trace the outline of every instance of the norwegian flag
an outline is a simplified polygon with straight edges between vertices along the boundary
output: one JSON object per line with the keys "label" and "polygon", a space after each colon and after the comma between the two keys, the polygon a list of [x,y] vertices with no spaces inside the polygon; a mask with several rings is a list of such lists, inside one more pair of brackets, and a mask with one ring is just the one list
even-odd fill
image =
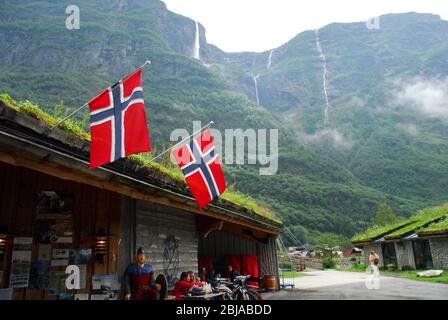
{"label": "norwegian flag", "polygon": [[135,153],[146,152],[150,152],[150,143],[144,107],[143,93],[141,77],[141,70],[135,71],[135,73],[121,81],[111,88],[107,89],[89,103],[90,113],[91,148],[90,155],[90,166],[92,169]]}
{"label": "norwegian flag", "polygon": [[201,209],[213,200],[218,198],[226,189],[226,184],[223,172],[221,166],[218,154],[216,152],[214,143],[209,130],[206,130],[202,135],[192,140],[187,144],[173,151],[173,155],[182,171],[185,177],[188,186],[198,205]]}

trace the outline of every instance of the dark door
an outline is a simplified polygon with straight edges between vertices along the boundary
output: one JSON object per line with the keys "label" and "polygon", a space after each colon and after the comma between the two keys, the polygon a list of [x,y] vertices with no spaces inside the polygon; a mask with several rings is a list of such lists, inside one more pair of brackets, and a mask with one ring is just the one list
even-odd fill
{"label": "dark door", "polygon": [[415,261],[416,269],[432,269],[433,267],[433,263],[430,249],[430,245],[428,240],[415,240],[417,241],[413,241],[413,248]]}
{"label": "dark door", "polygon": [[383,244],[382,245],[382,251],[383,255],[384,267],[386,267],[390,264],[397,266],[397,260],[395,247],[394,243],[385,243]]}

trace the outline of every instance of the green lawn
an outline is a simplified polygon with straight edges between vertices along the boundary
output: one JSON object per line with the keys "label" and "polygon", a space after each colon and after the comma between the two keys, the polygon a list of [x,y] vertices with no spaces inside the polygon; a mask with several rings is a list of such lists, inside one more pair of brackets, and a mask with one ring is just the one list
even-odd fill
{"label": "green lawn", "polygon": [[[439,277],[433,277],[429,278],[425,277],[418,277],[417,274],[418,273],[425,270],[419,270],[399,271],[400,270],[394,271],[381,271],[381,275],[386,276],[399,277],[417,281],[448,284],[448,269],[445,269],[443,274]],[[355,272],[365,272],[367,267],[363,264],[358,264],[360,265],[355,265],[351,267],[348,271]]]}
{"label": "green lawn", "polygon": [[448,284],[448,269],[446,269],[443,274],[439,277],[434,277],[428,278],[418,277],[416,274],[422,270],[405,271],[401,271],[397,272],[401,276],[407,279],[409,279],[419,281]]}
{"label": "green lawn", "polygon": [[288,271],[284,271],[286,272],[280,273],[280,279],[284,277],[286,278],[301,277],[305,276],[304,272]]}
{"label": "green lawn", "polygon": [[355,272],[365,272],[367,267],[365,264],[357,264],[352,266],[346,271]]}

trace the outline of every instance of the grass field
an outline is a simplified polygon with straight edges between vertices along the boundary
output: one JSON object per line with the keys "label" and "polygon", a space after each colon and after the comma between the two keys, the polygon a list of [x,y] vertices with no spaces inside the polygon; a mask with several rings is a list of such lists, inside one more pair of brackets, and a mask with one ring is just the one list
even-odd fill
{"label": "grass field", "polygon": [[283,277],[288,278],[301,277],[305,276],[304,272],[288,271],[286,271],[280,274],[280,280]]}
{"label": "grass field", "polygon": [[[381,271],[381,275],[386,276],[399,277],[417,281],[448,284],[448,269],[445,269],[443,274],[439,277],[429,277],[431,278],[417,276],[416,274],[425,270],[417,270],[399,271],[401,270],[393,271]],[[355,265],[351,267],[348,271],[355,272],[365,272],[367,267],[363,264],[358,264],[360,265]]]}
{"label": "grass field", "polygon": [[[414,270],[412,271],[401,271],[397,272],[399,275],[405,278],[418,281],[430,282],[435,283],[439,283],[448,284],[448,270],[444,270],[444,273],[439,277],[435,277],[425,278],[419,277],[418,278],[417,273],[423,270]],[[391,274],[395,273],[396,272],[392,272]]]}

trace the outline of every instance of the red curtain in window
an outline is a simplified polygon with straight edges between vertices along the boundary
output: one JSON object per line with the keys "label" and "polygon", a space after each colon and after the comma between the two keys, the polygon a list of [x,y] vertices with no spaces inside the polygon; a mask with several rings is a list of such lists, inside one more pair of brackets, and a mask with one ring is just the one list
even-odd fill
{"label": "red curtain in window", "polygon": [[241,273],[244,275],[251,275],[251,277],[253,277],[258,278],[259,274],[258,265],[258,259],[256,255],[245,255],[241,257]]}

